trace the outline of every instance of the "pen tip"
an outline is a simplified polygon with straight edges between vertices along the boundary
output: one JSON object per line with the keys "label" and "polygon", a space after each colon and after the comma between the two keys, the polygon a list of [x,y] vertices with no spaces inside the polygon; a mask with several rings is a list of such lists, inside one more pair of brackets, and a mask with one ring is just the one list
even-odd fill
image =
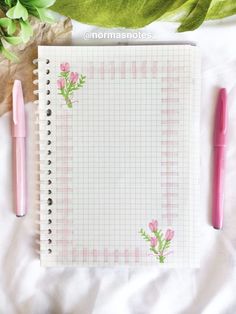
{"label": "pen tip", "polygon": [[226,88],[220,88],[220,92],[219,90],[221,96],[225,95],[223,96],[225,96],[227,91],[226,92]]}
{"label": "pen tip", "polygon": [[14,82],[14,86],[15,88],[20,87],[22,87],[21,81],[19,80],[15,80]]}
{"label": "pen tip", "polygon": [[26,216],[25,214],[21,215],[16,215],[16,217],[20,218]]}

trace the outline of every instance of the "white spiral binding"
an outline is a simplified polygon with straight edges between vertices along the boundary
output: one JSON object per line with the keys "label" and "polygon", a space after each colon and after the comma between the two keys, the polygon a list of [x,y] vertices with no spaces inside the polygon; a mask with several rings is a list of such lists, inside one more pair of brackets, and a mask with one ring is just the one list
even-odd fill
{"label": "white spiral binding", "polygon": [[[37,198],[36,201],[37,209],[41,216],[40,207],[42,202],[45,201],[47,202],[47,212],[43,213],[43,217],[47,216],[48,229],[42,229],[42,225],[40,225],[41,230],[40,233],[41,237],[39,243],[41,248],[40,252],[45,250],[48,254],[52,254],[52,240],[50,236],[52,234],[52,230],[49,225],[52,224],[52,220],[51,216],[52,214],[52,210],[50,206],[53,202],[51,195],[52,192],[50,188],[52,181],[50,178],[51,171],[48,166],[51,164],[51,160],[48,158],[48,165],[44,167],[40,161],[42,154],[45,150],[45,144],[41,145],[42,140],[47,141],[47,145],[51,145],[51,141],[48,137],[51,134],[50,129],[50,117],[52,113],[50,107],[46,108],[45,117],[41,120],[47,119],[48,123],[48,132],[50,132],[47,137],[40,137],[40,131],[39,118],[40,120],[39,111],[39,105],[39,101],[35,99],[34,103],[37,107],[35,115],[35,120],[37,125],[36,130],[36,144],[38,148],[37,150],[36,163],[37,168],[36,173],[38,190],[36,194]],[[50,92],[50,80],[46,80],[47,89],[46,90],[47,100],[46,107],[50,106],[51,102],[49,98]],[[49,59],[44,60],[34,59],[33,63],[36,67],[41,61],[46,65],[50,63]],[[40,177],[41,174],[44,178],[43,174],[48,174],[49,176],[48,180],[44,181]],[[33,73],[36,76],[38,76],[39,70],[34,68]],[[47,190],[41,188],[42,183],[48,186]],[[38,78],[32,81],[34,85],[38,85]],[[39,91],[37,88],[34,92],[35,96],[39,94]],[[46,68],[46,74],[50,74],[50,70]],[[48,155],[50,150],[48,147]]]}

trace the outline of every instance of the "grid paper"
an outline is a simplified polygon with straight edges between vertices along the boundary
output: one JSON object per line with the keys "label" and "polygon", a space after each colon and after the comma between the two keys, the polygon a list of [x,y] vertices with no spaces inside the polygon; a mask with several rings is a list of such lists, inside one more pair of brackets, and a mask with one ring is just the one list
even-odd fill
{"label": "grid paper", "polygon": [[[43,266],[72,265],[146,265],[192,267],[198,266],[199,204],[199,122],[200,100],[200,58],[198,49],[190,45],[146,45],[148,46],[39,47],[39,122],[40,144],[40,207],[41,261]],[[148,232],[148,223],[153,219],[157,219],[161,230],[173,229],[175,234],[171,244],[171,251],[164,264],[160,265],[139,232],[141,228]],[[58,93],[57,81],[60,70],[60,63],[69,62],[71,70],[87,76],[85,86],[73,94],[73,108],[66,108],[63,97]],[[51,109],[50,115],[45,114]]]}

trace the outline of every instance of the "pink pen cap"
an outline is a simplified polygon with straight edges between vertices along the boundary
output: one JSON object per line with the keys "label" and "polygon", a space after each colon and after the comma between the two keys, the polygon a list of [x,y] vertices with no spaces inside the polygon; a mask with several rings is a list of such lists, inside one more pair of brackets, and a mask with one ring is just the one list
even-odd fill
{"label": "pink pen cap", "polygon": [[213,142],[214,140],[214,146],[226,146],[227,136],[227,126],[228,122],[227,115],[227,98],[226,89],[222,87],[219,91],[218,99],[216,108],[215,119],[214,137]]}
{"label": "pink pen cap", "polygon": [[22,85],[20,80],[15,80],[14,82],[12,94],[13,100],[13,117],[12,132],[12,136],[15,137],[21,137],[25,138],[26,136],[26,132],[25,113],[24,100],[23,96]]}
{"label": "pink pen cap", "polygon": [[12,93],[13,107],[12,135],[13,139],[13,179],[14,201],[15,212],[17,217],[21,217],[25,215],[27,210],[26,203],[26,134],[25,111],[24,102],[21,81],[15,80]]}
{"label": "pink pen cap", "polygon": [[215,229],[221,229],[223,224],[223,213],[224,191],[224,186],[225,164],[225,156],[227,140],[227,127],[228,123],[227,102],[227,96],[225,88],[220,88],[216,109],[215,118],[215,124],[213,141],[214,151],[213,177],[213,183],[212,206],[212,224]]}

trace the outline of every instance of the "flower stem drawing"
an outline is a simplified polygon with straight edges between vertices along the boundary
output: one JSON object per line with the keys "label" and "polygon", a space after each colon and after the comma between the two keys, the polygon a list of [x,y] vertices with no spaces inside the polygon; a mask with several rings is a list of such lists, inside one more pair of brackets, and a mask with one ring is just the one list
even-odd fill
{"label": "flower stem drawing", "polygon": [[152,220],[148,225],[151,232],[151,234],[148,234],[145,230],[141,229],[140,233],[143,239],[148,242],[150,246],[150,250],[159,262],[160,263],[164,263],[167,256],[171,253],[168,249],[170,248],[171,240],[173,239],[174,235],[174,230],[170,229],[167,229],[165,235],[164,235],[162,230],[158,228],[158,221],[156,220]]}
{"label": "flower stem drawing", "polygon": [[73,104],[72,99],[74,91],[78,90],[78,89],[82,88],[85,83],[86,75],[85,77],[82,73],[80,76],[77,72],[71,72],[70,69],[70,65],[67,61],[66,63],[62,63],[60,66],[61,71],[59,75],[59,79],[57,81],[57,86],[59,93],[59,95],[62,95],[65,101],[68,108],[72,108]]}

